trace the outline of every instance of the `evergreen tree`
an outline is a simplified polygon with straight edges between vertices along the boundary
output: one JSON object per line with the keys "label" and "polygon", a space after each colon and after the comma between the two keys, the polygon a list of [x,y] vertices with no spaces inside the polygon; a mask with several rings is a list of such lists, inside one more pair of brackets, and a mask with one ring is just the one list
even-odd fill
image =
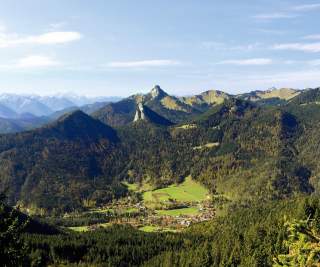
{"label": "evergreen tree", "polygon": [[18,215],[17,211],[5,205],[5,195],[2,193],[0,193],[0,259],[2,266],[27,266],[28,264],[26,260],[26,248],[21,238],[21,234],[24,227],[26,226],[27,222],[21,222]]}

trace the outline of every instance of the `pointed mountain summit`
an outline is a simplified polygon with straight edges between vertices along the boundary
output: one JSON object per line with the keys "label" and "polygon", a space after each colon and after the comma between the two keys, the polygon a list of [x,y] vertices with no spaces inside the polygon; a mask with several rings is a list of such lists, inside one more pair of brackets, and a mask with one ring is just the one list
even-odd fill
{"label": "pointed mountain summit", "polygon": [[168,120],[174,122],[172,123],[177,123],[187,119],[190,115],[194,115],[199,113],[199,111],[188,105],[182,102],[178,97],[172,96],[166,93],[160,86],[156,85],[150,92],[150,93],[146,95],[144,101],[144,105],[150,108],[155,112]]}
{"label": "pointed mountain summit", "polygon": [[114,127],[126,125],[132,122],[135,119],[137,104],[142,103],[144,107],[148,107],[153,111],[167,120],[175,123],[180,122],[184,120],[190,115],[200,114],[198,110],[182,102],[179,98],[167,94],[158,84],[152,88],[150,92],[146,94],[138,94],[134,95],[115,103],[108,104],[99,110],[92,114],[96,118],[105,123]]}
{"label": "pointed mountain summit", "polygon": [[154,99],[160,97],[162,98],[168,96],[168,95],[164,90],[163,91],[159,85],[155,85],[151,90],[149,94],[151,95],[152,99]]}
{"label": "pointed mountain summit", "polygon": [[148,122],[160,125],[168,126],[173,125],[173,123],[160,115],[153,111],[149,108],[141,103],[139,103],[137,107],[136,113],[134,118],[134,122],[141,121],[148,121]]}

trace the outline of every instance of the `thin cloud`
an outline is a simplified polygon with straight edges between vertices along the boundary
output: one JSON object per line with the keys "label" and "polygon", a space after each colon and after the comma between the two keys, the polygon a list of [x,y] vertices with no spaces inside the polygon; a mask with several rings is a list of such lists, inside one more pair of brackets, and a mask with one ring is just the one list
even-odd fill
{"label": "thin cloud", "polygon": [[6,30],[6,26],[0,22],[0,33],[7,31]]}
{"label": "thin cloud", "polygon": [[16,66],[18,68],[28,68],[51,67],[60,65],[60,63],[53,59],[49,57],[36,55],[32,55],[23,58],[19,60]]}
{"label": "thin cloud", "polygon": [[273,29],[265,29],[261,28],[256,30],[262,33],[271,34],[280,35],[281,33],[281,35],[286,33],[286,31]]}
{"label": "thin cloud", "polygon": [[298,13],[310,11],[314,11],[315,10],[320,9],[320,3],[316,3],[314,4],[309,4],[293,6],[288,10],[284,12],[279,12],[260,14],[259,14],[253,17],[256,19],[263,20],[267,20],[286,19],[295,18],[299,16],[299,14]]}
{"label": "thin cloud", "polygon": [[273,63],[272,59],[264,58],[254,58],[250,59],[232,60],[227,60],[219,62],[218,64],[224,64],[242,66],[258,66],[269,65]]}
{"label": "thin cloud", "polygon": [[174,60],[145,60],[141,61],[127,61],[111,62],[105,65],[106,67],[113,68],[134,68],[153,67],[159,67],[172,66],[176,66],[182,64],[178,61]]}
{"label": "thin cloud", "polygon": [[295,6],[291,9],[293,10],[298,11],[311,11],[315,10],[320,9],[320,3],[317,3],[313,4],[308,4]]}
{"label": "thin cloud", "polygon": [[251,51],[257,49],[258,49],[263,45],[259,42],[249,44],[239,45],[235,45],[226,43],[211,41],[205,41],[200,43],[200,47],[206,49],[210,50],[233,51]]}
{"label": "thin cloud", "polygon": [[50,45],[67,43],[71,42],[76,41],[82,38],[82,36],[79,32],[67,31],[58,31],[54,32],[50,32],[39,35],[26,36],[22,37],[15,34],[9,34],[5,32],[0,33],[0,48],[4,48],[22,45]]}
{"label": "thin cloud", "polygon": [[63,28],[65,26],[66,26],[67,23],[65,21],[62,21],[58,22],[52,23],[48,26],[52,29],[55,30]]}
{"label": "thin cloud", "polygon": [[320,42],[316,42],[318,43],[291,43],[281,44],[277,44],[272,47],[272,49],[277,50],[288,50],[295,51],[310,52],[315,53],[320,52]]}
{"label": "thin cloud", "polygon": [[[320,81],[319,76],[320,78],[320,70],[307,70],[305,71],[300,71],[286,72],[270,75],[263,75],[259,77],[257,77],[256,76],[256,80],[261,82],[261,84],[271,82],[274,84],[292,85],[295,83],[301,82],[305,84],[307,84],[311,82],[315,84],[319,83]],[[249,81],[250,79],[254,80],[255,78],[251,77],[248,77]]]}
{"label": "thin cloud", "polygon": [[216,50],[225,49],[226,46],[227,45],[221,42],[211,41],[205,41],[201,43],[200,46],[205,49],[212,49]]}
{"label": "thin cloud", "polygon": [[316,69],[311,70],[291,71],[278,72],[278,71],[266,74],[251,74],[245,75],[237,73],[227,73],[222,76],[218,76],[214,75],[207,78],[211,83],[216,83],[215,87],[236,88],[242,87],[246,92],[248,88],[254,88],[258,89],[265,88],[270,88],[276,86],[279,88],[310,88],[319,86],[320,82],[320,70]]}
{"label": "thin cloud", "polygon": [[6,64],[0,65],[0,70],[25,70],[34,69],[45,68],[56,67],[62,65],[61,63],[54,59],[50,57],[41,55],[30,55],[19,59],[15,62],[11,64]]}
{"label": "thin cloud", "polygon": [[307,63],[312,66],[320,66],[320,59],[317,59],[309,61]]}
{"label": "thin cloud", "polygon": [[267,20],[282,19],[294,18],[298,16],[299,15],[293,14],[291,14],[283,12],[278,12],[280,13],[273,13],[259,14],[254,16],[255,19],[263,20]]}
{"label": "thin cloud", "polygon": [[320,40],[320,34],[313,34],[315,35],[310,35],[303,37],[303,39],[310,40]]}

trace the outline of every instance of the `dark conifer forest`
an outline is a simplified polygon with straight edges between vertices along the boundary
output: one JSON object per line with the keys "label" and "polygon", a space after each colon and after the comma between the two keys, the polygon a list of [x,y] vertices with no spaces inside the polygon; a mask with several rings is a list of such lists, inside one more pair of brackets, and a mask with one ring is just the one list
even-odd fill
{"label": "dark conifer forest", "polygon": [[[191,106],[182,117],[173,117],[176,113],[167,114],[171,110],[157,109],[157,98],[169,96],[157,87],[155,96],[146,95],[144,105],[133,97],[129,101],[137,101],[132,112],[138,114],[133,116],[122,108],[133,108],[123,100],[90,116],[81,111],[73,111],[37,129],[0,136],[0,185],[1,189],[0,230],[1,263],[5,266],[239,266],[316,266],[320,263],[320,227],[319,178],[320,173],[319,152],[320,142],[319,127],[320,123],[319,88],[302,91],[289,101],[259,103],[237,96],[229,96],[221,102],[193,112]],[[204,192],[206,198],[185,199],[186,192]],[[112,107],[120,108],[109,113],[108,121],[112,121],[112,128],[100,117]]]}

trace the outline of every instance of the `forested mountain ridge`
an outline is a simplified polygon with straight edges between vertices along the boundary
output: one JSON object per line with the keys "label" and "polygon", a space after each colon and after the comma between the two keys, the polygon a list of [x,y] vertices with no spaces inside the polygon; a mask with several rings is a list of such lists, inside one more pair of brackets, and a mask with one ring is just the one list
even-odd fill
{"label": "forested mountain ridge", "polygon": [[223,103],[226,99],[228,99],[232,97],[231,95],[221,91],[217,90],[209,90],[197,95],[192,96],[184,97],[179,98],[185,103],[201,111],[205,111],[209,108],[215,105]]}
{"label": "forested mountain ridge", "polygon": [[238,95],[238,97],[248,100],[253,101],[258,101],[264,99],[277,98],[281,100],[289,100],[297,96],[301,93],[302,90],[300,90],[289,88],[281,88],[279,89],[275,88],[271,88],[271,89],[264,91],[256,90],[258,91],[253,91],[251,92]]}
{"label": "forested mountain ridge", "polygon": [[313,190],[309,182],[309,171],[301,165],[297,150],[296,143],[303,134],[296,118],[285,110],[278,108],[271,108],[265,109],[254,105],[249,102],[238,100],[231,100],[207,112],[191,123],[166,129],[141,127],[135,126],[129,130],[121,130],[120,135],[127,146],[125,150],[130,151],[129,155],[131,166],[127,168],[138,178],[148,177],[157,184],[170,183],[173,176],[175,181],[190,174],[208,186],[212,192],[223,194],[232,199],[242,198],[269,197],[282,197],[299,192],[309,192]]}
{"label": "forested mountain ridge", "polygon": [[[53,123],[36,130],[9,135],[1,135],[0,140],[1,189],[8,188],[10,202],[37,208],[70,210],[84,206],[83,202],[88,196],[103,194],[103,199],[112,199],[115,195],[122,194],[120,187],[113,193],[112,186],[118,183],[109,176],[108,163],[114,167],[118,164],[113,159],[112,151],[119,141],[116,132],[111,128],[79,111],[64,116]],[[102,186],[100,181],[103,176]]]}
{"label": "forested mountain ridge", "polygon": [[311,89],[305,90],[299,95],[291,100],[290,103],[295,104],[305,105],[308,104],[319,104],[320,100],[320,88],[314,88],[316,89]]}
{"label": "forested mountain ridge", "polygon": [[[318,89],[300,94],[285,106],[261,106],[253,102],[234,98],[230,98],[199,115],[191,115],[183,122],[174,125],[168,120],[141,102],[137,105],[131,97],[122,101],[121,110],[131,111],[134,106],[133,118],[127,119],[128,112],[122,117],[121,112],[116,113],[118,119],[126,121],[126,125],[115,129],[79,111],[64,115],[55,122],[36,130],[0,137],[0,165],[2,169],[0,174],[1,188],[10,188],[10,203],[51,210],[55,209],[70,210],[82,209],[87,205],[98,205],[127,194],[126,188],[119,181],[147,182],[157,187],[161,187],[180,182],[189,175],[208,187],[211,193],[222,196],[230,200],[286,198],[296,194],[307,194],[320,189],[317,177],[320,167],[315,159],[318,155],[318,132],[320,106],[316,104],[309,105],[295,104],[297,98],[316,93]],[[151,99],[166,96],[165,92],[157,88],[147,96]],[[143,109],[143,117],[139,109],[139,104]],[[138,116],[135,122],[134,115]]]}

